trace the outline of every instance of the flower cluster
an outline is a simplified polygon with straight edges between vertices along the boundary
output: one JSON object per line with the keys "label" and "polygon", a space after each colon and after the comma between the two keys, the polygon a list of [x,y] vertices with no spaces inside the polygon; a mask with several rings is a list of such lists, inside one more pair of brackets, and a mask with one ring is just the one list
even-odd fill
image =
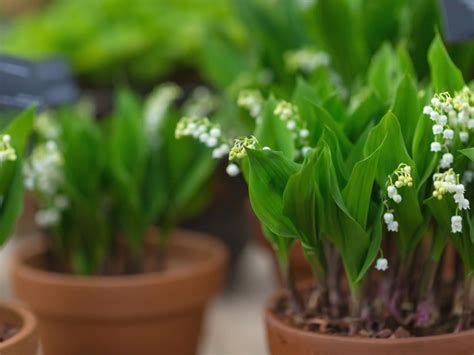
{"label": "flower cluster", "polygon": [[[246,156],[246,148],[252,149],[256,149],[259,147],[257,139],[252,136],[247,137],[240,137],[235,139],[232,147],[229,153],[229,158],[230,164],[227,166],[226,171],[230,176],[235,176],[239,174],[240,170],[238,166],[235,162],[237,162]],[[263,149],[269,149],[267,146]]]}
{"label": "flower cluster", "polygon": [[286,127],[293,133],[293,137],[295,141],[295,145],[297,148],[297,158],[300,154],[305,157],[311,149],[308,139],[310,133],[306,126],[306,122],[302,120],[299,114],[298,107],[286,101],[282,100],[278,102],[278,103],[274,111],[274,114],[279,117],[282,121],[286,123]]}
{"label": "flower cluster", "polygon": [[60,213],[69,206],[67,198],[60,193],[64,182],[63,166],[64,162],[62,154],[54,141],[49,141],[36,146],[24,167],[24,180],[26,188],[38,194],[42,205],[35,217],[37,223],[42,227],[49,227],[58,223],[60,219]]}
{"label": "flower cluster", "polygon": [[175,84],[171,83],[167,83],[159,86],[154,90],[147,100],[145,107],[144,115],[145,129],[151,141],[156,137],[156,133],[160,126],[164,117],[172,102],[178,98],[181,94],[181,89]]}
{"label": "flower cluster", "polygon": [[54,140],[58,139],[61,133],[61,129],[51,114],[45,111],[37,116],[34,122],[34,130],[43,138],[47,140]]}
{"label": "flower cluster", "polygon": [[469,131],[474,130],[474,95],[470,89],[466,87],[459,92],[457,92],[453,98],[447,93],[436,94],[432,99],[430,105],[425,106],[423,110],[424,114],[429,116],[433,123],[432,129],[435,139],[431,144],[431,151],[436,152],[445,151],[441,158],[440,165],[441,169],[446,169],[450,168],[453,162],[453,155],[449,152],[449,148],[453,145],[453,141],[457,136],[461,143],[468,143],[470,135]]}
{"label": "flower cluster", "polygon": [[199,86],[194,89],[191,95],[184,104],[183,111],[186,116],[191,116],[204,117],[209,115],[216,109],[218,104],[218,100],[214,94],[205,86]]}
{"label": "flower cluster", "polygon": [[386,185],[386,190],[387,198],[383,201],[387,211],[383,215],[384,221],[387,226],[388,231],[393,232],[398,232],[399,225],[398,221],[395,220],[394,211],[389,204],[389,200],[393,200],[397,205],[402,201],[402,197],[397,190],[406,187],[413,187],[413,180],[411,174],[411,167],[404,163],[401,163],[393,173],[388,177]]}
{"label": "flower cluster", "polygon": [[7,134],[0,136],[0,163],[7,161],[14,161],[18,158],[17,157],[15,150],[11,145],[11,136]]}
{"label": "flower cluster", "polygon": [[237,105],[249,111],[250,116],[254,118],[259,122],[261,120],[261,116],[263,109],[264,100],[262,95],[259,90],[248,89],[240,91],[239,96],[237,101]]}
{"label": "flower cluster", "polygon": [[288,70],[292,72],[296,72],[300,71],[306,74],[310,74],[311,73],[318,68],[324,66],[328,66],[330,63],[330,58],[328,54],[324,52],[316,50],[312,48],[305,47],[294,51],[289,51],[285,53],[284,58],[285,64]]}
{"label": "flower cluster", "polygon": [[433,177],[434,183],[433,181],[434,190],[432,194],[434,198],[442,199],[444,195],[448,193],[453,195],[454,202],[456,203],[456,215],[452,216],[451,223],[452,232],[455,233],[462,232],[462,217],[457,214],[461,210],[466,210],[470,208],[469,200],[465,198],[465,186],[459,182],[459,175],[454,172],[452,168],[442,173],[436,173]]}
{"label": "flower cluster", "polygon": [[213,148],[212,154],[213,158],[220,159],[229,153],[229,145],[224,137],[223,139],[221,128],[216,124],[211,123],[208,118],[194,117],[183,117],[176,126],[175,135],[177,139],[188,136],[192,137],[207,145],[208,147]]}

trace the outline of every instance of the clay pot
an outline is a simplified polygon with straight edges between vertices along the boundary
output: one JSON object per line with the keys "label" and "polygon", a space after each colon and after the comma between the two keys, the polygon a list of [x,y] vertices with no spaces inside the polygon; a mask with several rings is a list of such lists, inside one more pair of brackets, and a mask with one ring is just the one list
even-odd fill
{"label": "clay pot", "polygon": [[[297,283],[303,283],[314,278],[313,276],[311,268],[304,255],[302,247],[298,240],[294,245],[290,253],[290,263],[294,278]],[[247,217],[249,221],[254,238],[260,246],[267,250],[271,255],[274,262],[276,273],[281,284],[283,283],[283,279],[280,270],[277,257],[273,248],[270,243],[265,237],[262,231],[260,223],[258,219],[255,215],[248,200],[247,199],[246,207],[247,213]]]}
{"label": "clay pot", "polygon": [[31,305],[39,320],[39,330],[45,355],[131,355],[154,355],[158,354],[193,355],[197,352],[204,312],[208,301],[223,287],[227,254],[225,248],[214,239],[192,232],[180,230],[175,232],[168,251],[167,268],[164,272],[151,272],[139,275],[83,277],[74,275],[49,272],[43,268],[45,251],[40,243],[30,244],[19,251],[14,259],[13,274],[14,289],[19,298]]}
{"label": "clay pot", "polygon": [[13,326],[17,327],[18,331],[14,336],[0,343],[0,355],[36,355],[38,350],[38,346],[37,323],[35,317],[27,310],[21,306],[9,304],[0,303],[0,320],[4,321]]}
{"label": "clay pot", "polygon": [[323,335],[298,329],[287,324],[274,314],[273,309],[285,296],[284,292],[280,291],[268,302],[265,311],[265,319],[268,347],[271,355],[359,355],[447,355],[474,355],[474,330],[462,332],[455,334],[397,339],[383,339],[361,338],[332,335]]}

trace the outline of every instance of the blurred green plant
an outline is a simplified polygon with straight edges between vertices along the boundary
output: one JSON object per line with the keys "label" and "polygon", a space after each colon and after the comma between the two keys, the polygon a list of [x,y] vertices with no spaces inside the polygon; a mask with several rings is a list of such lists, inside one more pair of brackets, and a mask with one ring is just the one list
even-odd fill
{"label": "blurred green plant", "polygon": [[231,41],[242,41],[242,33],[228,1],[194,0],[178,0],[168,1],[138,0],[131,3],[125,0],[54,0],[37,12],[13,19],[3,30],[2,50],[14,54],[37,58],[54,55],[61,55],[70,61],[75,71],[83,81],[89,84],[113,85],[117,82],[133,84],[155,84],[161,78],[182,67],[198,68],[208,32],[218,32]]}
{"label": "blurred green plant", "polygon": [[[294,85],[295,69],[305,76],[311,75],[311,63],[318,63],[318,57],[326,56],[325,64],[340,77],[342,84],[350,91],[357,90],[360,80],[366,75],[374,54],[386,43],[405,47],[413,62],[412,67],[414,79],[424,79],[430,72],[424,57],[437,28],[442,28],[437,0],[367,1],[336,0],[301,1],[293,0],[234,0],[238,13],[250,38],[248,45],[253,54],[255,71],[266,70],[270,72],[275,83],[288,91]],[[473,75],[474,44],[465,43],[450,46],[449,51],[455,62],[467,78]],[[374,57],[372,60],[381,61],[386,56],[379,52],[381,58]],[[296,63],[292,54],[299,53]],[[258,83],[254,83],[249,87],[257,87]]]}
{"label": "blurred green plant", "polygon": [[[182,219],[199,211],[207,201],[207,186],[216,164],[203,147],[191,140],[177,144],[174,132],[179,113],[172,103],[181,96],[180,88],[173,84],[163,84],[154,91],[144,103],[128,90],[119,90],[116,96],[116,108],[110,116],[99,122],[95,120],[87,105],[61,109],[53,113],[42,113],[35,122],[37,143],[25,168],[25,183],[33,193],[39,205],[36,221],[43,229],[49,241],[54,263],[51,267],[82,274],[125,273],[141,272],[143,268],[147,232],[152,225],[159,226],[157,245],[157,262],[162,266],[169,237],[173,227]],[[119,267],[121,254],[125,259],[125,266]]]}
{"label": "blurred green plant", "polygon": [[26,155],[27,151],[28,140],[32,127],[35,110],[30,108],[14,118],[12,122],[0,132],[0,244],[2,244],[10,237],[16,222],[22,212],[23,204],[23,194],[24,190],[22,172],[22,165]]}

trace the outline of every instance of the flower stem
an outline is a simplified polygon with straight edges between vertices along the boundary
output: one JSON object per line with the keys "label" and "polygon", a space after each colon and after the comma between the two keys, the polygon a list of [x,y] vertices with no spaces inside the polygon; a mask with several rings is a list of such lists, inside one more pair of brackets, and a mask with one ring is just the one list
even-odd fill
{"label": "flower stem", "polygon": [[362,288],[360,284],[355,285],[351,285],[351,293],[350,314],[352,319],[349,332],[349,335],[356,335],[361,327],[361,322],[362,298]]}

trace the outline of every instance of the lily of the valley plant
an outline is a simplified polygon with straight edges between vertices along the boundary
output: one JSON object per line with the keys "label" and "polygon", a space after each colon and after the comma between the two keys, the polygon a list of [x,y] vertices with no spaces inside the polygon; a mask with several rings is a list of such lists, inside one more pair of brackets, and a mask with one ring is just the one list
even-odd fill
{"label": "lily of the valley plant", "polygon": [[[277,251],[288,290],[288,299],[277,307],[276,312],[289,318],[295,325],[320,332],[379,337],[421,336],[471,328],[471,291],[474,268],[474,243],[469,200],[472,194],[473,166],[469,158],[474,158],[473,151],[469,150],[474,122],[473,90],[465,86],[462,76],[450,59],[438,36],[431,45],[428,57],[431,69],[432,86],[422,88],[412,77],[410,56],[389,55],[392,50],[386,46],[372,62],[366,83],[347,100],[326,77],[315,83],[299,80],[290,98],[278,100],[248,90],[239,98],[239,104],[256,119],[254,134],[233,140],[232,147],[219,129],[208,120],[184,119],[177,131],[177,135],[190,135],[208,144],[217,159],[229,149],[228,174],[242,173],[248,185],[250,201],[266,235]],[[314,288],[301,290],[294,284],[289,262],[289,252],[295,241],[299,241],[314,274]],[[446,278],[446,269],[454,271],[455,276]],[[393,88],[394,76],[399,83]]]}
{"label": "lily of the valley plant", "polygon": [[[179,87],[172,84],[165,84],[156,89],[144,103],[124,89],[117,94],[115,111],[101,122],[96,121],[88,105],[81,104],[74,108],[42,113],[35,122],[36,145],[24,169],[25,184],[37,201],[38,209],[35,218],[48,242],[51,268],[61,271],[85,274],[109,274],[142,272],[145,267],[147,233],[152,226],[159,226],[159,231],[155,251],[155,267],[159,269],[164,266],[166,246],[173,227],[183,218],[199,210],[206,201],[206,186],[215,164],[204,148],[194,141],[177,142],[174,136],[174,129],[179,116],[172,103],[181,95]],[[214,100],[206,90],[200,89],[184,105],[182,109],[187,112],[206,113],[214,109]]]}

